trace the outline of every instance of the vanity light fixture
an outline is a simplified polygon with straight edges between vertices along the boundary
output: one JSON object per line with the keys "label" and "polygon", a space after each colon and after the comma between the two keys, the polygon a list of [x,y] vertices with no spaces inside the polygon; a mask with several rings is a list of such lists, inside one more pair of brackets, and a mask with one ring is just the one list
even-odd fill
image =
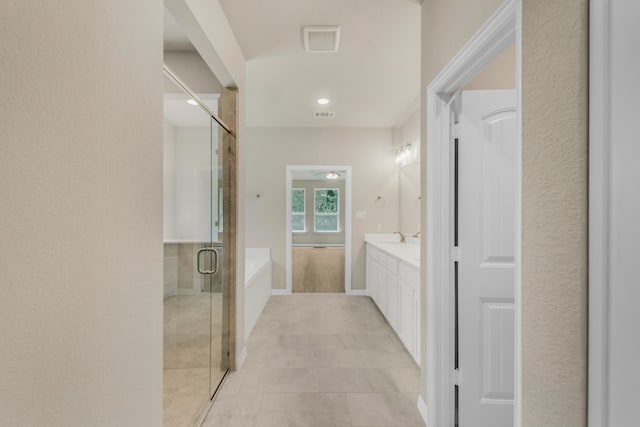
{"label": "vanity light fixture", "polygon": [[191,105],[193,106],[197,106],[199,104],[193,99],[188,99],[186,102]]}
{"label": "vanity light fixture", "polygon": [[327,98],[319,98],[318,100],[317,98],[317,103],[321,105],[326,105],[330,103],[330,100]]}
{"label": "vanity light fixture", "polygon": [[413,146],[409,143],[407,143],[395,151],[395,159],[397,163],[401,165],[405,165],[409,163],[413,158]]}
{"label": "vanity light fixture", "polygon": [[338,179],[340,175],[335,171],[329,171],[326,175],[326,179],[333,180],[334,180]]}

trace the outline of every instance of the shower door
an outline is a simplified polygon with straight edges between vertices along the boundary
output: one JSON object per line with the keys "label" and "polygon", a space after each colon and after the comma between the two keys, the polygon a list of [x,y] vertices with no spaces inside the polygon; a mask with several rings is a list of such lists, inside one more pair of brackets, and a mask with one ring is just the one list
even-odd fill
{"label": "shower door", "polygon": [[228,222],[229,215],[224,215],[226,207],[224,185],[225,181],[224,152],[224,142],[229,133],[211,117],[212,141],[211,160],[211,181],[212,185],[211,198],[211,228],[210,246],[200,250],[208,255],[208,261],[215,273],[211,274],[208,288],[211,304],[210,355],[210,377],[209,396],[212,397],[221,381],[229,366],[228,359],[229,325],[228,309],[229,301],[229,261],[228,232],[229,226],[225,227],[225,218]]}
{"label": "shower door", "polygon": [[229,278],[228,274],[229,254],[224,223],[225,211],[223,184],[225,175],[223,142],[228,132],[211,117],[217,112],[217,95],[191,93],[177,78],[166,85],[164,100],[164,244],[165,252],[164,303],[164,427],[193,427],[201,422],[211,399],[228,368],[229,314]]}

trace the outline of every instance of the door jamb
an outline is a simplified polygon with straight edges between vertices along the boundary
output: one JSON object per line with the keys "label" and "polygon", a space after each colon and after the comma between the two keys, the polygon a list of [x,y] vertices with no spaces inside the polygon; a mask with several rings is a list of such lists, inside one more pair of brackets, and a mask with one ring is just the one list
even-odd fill
{"label": "door jamb", "polygon": [[352,241],[352,166],[298,165],[287,165],[285,178],[286,180],[286,191],[285,195],[286,203],[286,225],[285,230],[286,236],[286,266],[286,288],[277,294],[290,294],[292,290],[292,230],[291,217],[292,203],[291,196],[293,176],[293,171],[306,171],[329,170],[345,171],[345,195],[344,218],[345,241],[344,245],[345,257],[345,294],[352,294],[357,293],[351,290],[351,261],[352,255],[351,251]]}
{"label": "door jamb", "polygon": [[610,64],[608,51],[610,47],[610,21],[609,2],[604,0],[589,0],[589,35],[590,39],[589,56],[589,196],[589,329],[588,368],[588,425],[596,427],[608,427],[608,408],[609,386],[608,380],[609,354],[609,260],[610,248],[609,244],[610,208],[609,198],[610,182],[610,125],[609,121],[610,101],[608,94],[610,90]]}
{"label": "door jamb", "polygon": [[452,210],[451,183],[452,173],[450,147],[450,130],[451,98],[460,90],[479,72],[515,40],[516,44],[516,116],[517,126],[516,157],[516,175],[515,310],[515,359],[514,426],[520,427],[521,422],[521,171],[521,0],[506,0],[427,87],[427,179],[425,184],[427,189],[427,251],[426,255],[427,291],[427,390],[428,426],[452,426],[454,413],[453,386],[453,264],[450,259],[450,252],[452,232]]}

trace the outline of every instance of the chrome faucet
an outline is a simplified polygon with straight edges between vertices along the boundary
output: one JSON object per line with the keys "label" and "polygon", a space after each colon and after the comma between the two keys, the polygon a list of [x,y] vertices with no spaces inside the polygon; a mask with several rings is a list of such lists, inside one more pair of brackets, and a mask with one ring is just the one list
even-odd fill
{"label": "chrome faucet", "polygon": [[406,243],[406,239],[404,235],[404,234],[399,231],[396,231],[392,234],[398,234],[400,237],[400,243]]}

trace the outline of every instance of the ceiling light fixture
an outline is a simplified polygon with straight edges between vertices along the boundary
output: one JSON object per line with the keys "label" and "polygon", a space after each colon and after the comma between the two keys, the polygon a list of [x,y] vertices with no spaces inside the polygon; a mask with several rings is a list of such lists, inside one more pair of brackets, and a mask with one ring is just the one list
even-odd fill
{"label": "ceiling light fixture", "polygon": [[334,180],[338,179],[340,175],[335,171],[329,171],[326,175],[326,179],[333,180]]}
{"label": "ceiling light fixture", "polygon": [[185,101],[189,104],[193,106],[197,106],[198,105],[198,101],[197,103],[194,99],[188,99],[190,100]]}
{"label": "ceiling light fixture", "polygon": [[330,103],[330,100],[327,98],[319,98],[318,100],[317,98],[317,103],[321,105],[326,105]]}

